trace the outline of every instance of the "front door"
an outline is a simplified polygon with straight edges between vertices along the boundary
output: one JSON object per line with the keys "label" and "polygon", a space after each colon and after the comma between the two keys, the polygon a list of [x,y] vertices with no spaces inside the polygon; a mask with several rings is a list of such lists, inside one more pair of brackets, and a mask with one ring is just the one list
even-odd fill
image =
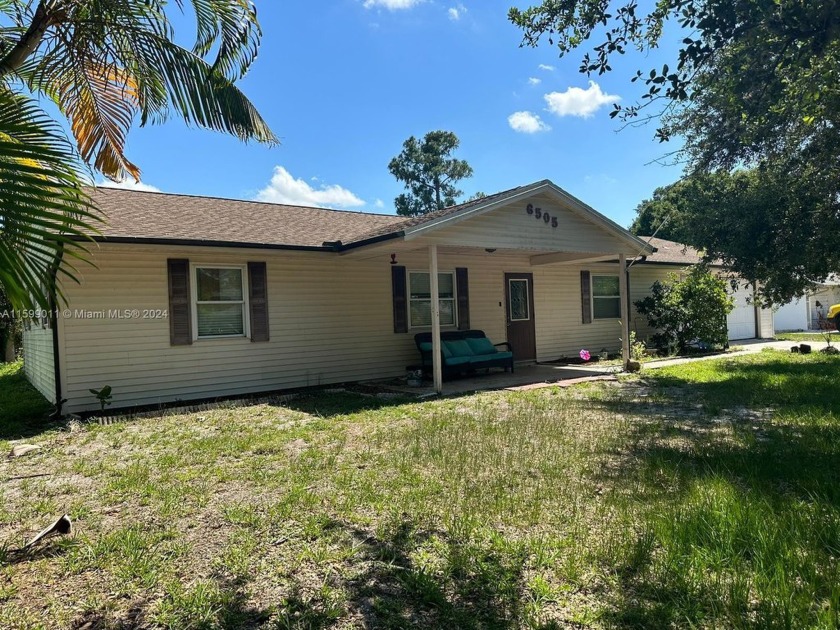
{"label": "front door", "polygon": [[533,275],[529,273],[506,273],[505,278],[507,341],[513,346],[514,361],[532,361],[536,360],[533,280]]}

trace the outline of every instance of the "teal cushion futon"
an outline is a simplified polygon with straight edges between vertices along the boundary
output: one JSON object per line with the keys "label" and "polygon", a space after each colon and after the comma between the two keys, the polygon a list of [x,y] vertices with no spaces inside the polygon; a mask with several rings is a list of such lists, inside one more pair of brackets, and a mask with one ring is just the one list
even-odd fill
{"label": "teal cushion futon", "polygon": [[[441,349],[443,370],[445,375],[451,375],[494,367],[499,367],[513,371],[513,351],[508,342],[493,344],[491,340],[487,338],[484,332],[479,330],[468,330],[466,331],[446,331],[441,333]],[[422,358],[422,366],[425,371],[430,371],[432,367],[432,344],[430,332],[415,334],[415,341]],[[498,349],[500,345],[507,346],[507,350],[503,351]]]}

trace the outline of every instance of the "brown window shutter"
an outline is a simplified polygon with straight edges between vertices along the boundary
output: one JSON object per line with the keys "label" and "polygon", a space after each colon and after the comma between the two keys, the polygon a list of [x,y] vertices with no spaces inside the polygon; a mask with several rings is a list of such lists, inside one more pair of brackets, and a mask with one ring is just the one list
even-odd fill
{"label": "brown window shutter", "polygon": [[168,259],[169,316],[170,326],[170,345],[192,345],[191,311],[190,268],[188,259]]}
{"label": "brown window shutter", "polygon": [[581,295],[582,317],[582,324],[588,324],[592,323],[591,287],[591,279],[589,271],[581,271]]}
{"label": "brown window shutter", "polygon": [[392,266],[392,286],[393,306],[394,328],[394,333],[406,333],[408,329],[407,278],[406,269],[404,266]]}
{"label": "brown window shutter", "polygon": [[250,324],[251,342],[269,342],[269,330],[267,288],[267,271],[265,262],[248,262]]}
{"label": "brown window shutter", "polygon": [[469,294],[468,273],[468,269],[460,267],[455,269],[456,280],[457,302],[458,330],[470,330],[470,324]]}

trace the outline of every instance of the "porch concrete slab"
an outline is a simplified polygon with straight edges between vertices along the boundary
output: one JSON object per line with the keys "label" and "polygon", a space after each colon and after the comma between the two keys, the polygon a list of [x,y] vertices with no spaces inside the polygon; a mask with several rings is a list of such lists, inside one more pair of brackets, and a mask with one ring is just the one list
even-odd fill
{"label": "porch concrete slab", "polygon": [[[458,395],[490,390],[503,390],[518,391],[558,385],[565,386],[595,380],[615,379],[614,373],[619,370],[609,367],[598,370],[573,366],[540,364],[517,366],[514,373],[510,373],[493,370],[488,373],[481,373],[471,376],[448,380],[443,383],[443,396]],[[436,393],[431,385],[420,387],[411,387],[400,385],[388,386],[389,390],[414,394],[418,396],[432,396]]]}

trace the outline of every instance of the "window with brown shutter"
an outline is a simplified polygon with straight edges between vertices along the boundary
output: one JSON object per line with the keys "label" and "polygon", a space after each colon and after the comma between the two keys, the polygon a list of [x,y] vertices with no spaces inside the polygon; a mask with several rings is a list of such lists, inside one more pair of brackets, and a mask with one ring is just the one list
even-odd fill
{"label": "window with brown shutter", "polygon": [[170,345],[189,345],[193,342],[191,319],[190,267],[188,259],[167,259],[168,273],[169,303]]}
{"label": "window with brown shutter", "polygon": [[456,282],[457,300],[458,330],[470,330],[469,292],[468,277],[468,268],[455,268]]}
{"label": "window with brown shutter", "polygon": [[581,283],[582,324],[588,324],[592,323],[591,285],[590,271],[580,271]]}
{"label": "window with brown shutter", "polygon": [[[429,271],[409,271],[407,275],[408,313],[408,327],[424,329],[432,326],[432,320],[431,281]],[[438,272],[439,300],[438,304],[441,327],[453,327],[457,325],[456,313],[457,307],[456,282],[454,273],[449,271]]]}
{"label": "window with brown shutter", "polygon": [[392,299],[393,307],[394,333],[406,333],[408,330],[408,316],[406,266],[392,266]]}
{"label": "window with brown shutter", "polygon": [[269,341],[268,302],[267,297],[267,274],[265,262],[248,262],[250,321],[251,342],[265,342]]}
{"label": "window with brown shutter", "polygon": [[593,319],[619,319],[621,315],[620,283],[618,275],[591,275],[592,293],[592,305],[593,303],[592,315]]}
{"label": "window with brown shutter", "polygon": [[210,339],[248,336],[247,290],[246,267],[242,265],[202,265],[193,265],[194,296],[194,326],[197,339]]}

